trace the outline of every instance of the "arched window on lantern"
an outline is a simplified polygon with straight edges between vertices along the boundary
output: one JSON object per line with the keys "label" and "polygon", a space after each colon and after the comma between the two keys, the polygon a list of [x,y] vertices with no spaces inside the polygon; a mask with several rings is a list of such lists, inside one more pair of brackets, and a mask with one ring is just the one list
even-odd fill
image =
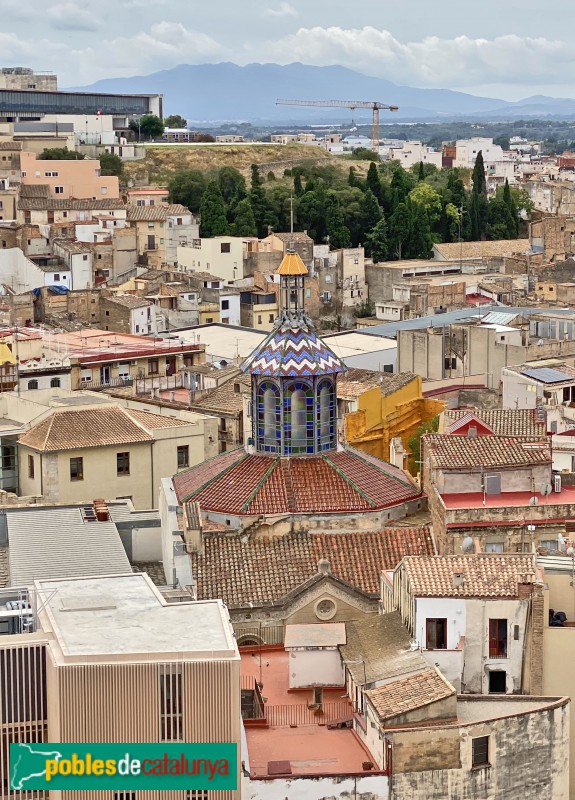
{"label": "arched window on lantern", "polygon": [[258,387],[257,398],[257,433],[258,449],[268,452],[279,452],[281,445],[280,414],[280,395],[278,387],[272,381],[265,381]]}
{"label": "arched window on lantern", "polygon": [[318,423],[318,450],[321,451],[333,448],[335,446],[336,422],[336,406],[334,386],[332,381],[324,380],[318,385],[318,401],[317,405]]}
{"label": "arched window on lantern", "polygon": [[315,452],[314,443],[314,400],[312,388],[306,383],[297,381],[288,388],[288,412],[285,416],[285,454],[310,454]]}

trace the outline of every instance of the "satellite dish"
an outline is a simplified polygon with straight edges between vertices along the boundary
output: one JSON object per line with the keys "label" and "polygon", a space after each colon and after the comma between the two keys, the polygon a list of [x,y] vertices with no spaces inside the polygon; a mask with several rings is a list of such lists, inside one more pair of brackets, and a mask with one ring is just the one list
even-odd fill
{"label": "satellite dish", "polygon": [[472,537],[468,536],[464,538],[461,544],[461,549],[463,553],[470,553],[474,551],[474,543]]}
{"label": "satellite dish", "polygon": [[529,503],[530,506],[534,506],[538,505],[538,498],[535,496],[534,496],[530,498]]}
{"label": "satellite dish", "polygon": [[573,546],[569,546],[571,547],[567,548],[566,553],[567,555],[572,557],[575,553],[575,549]]}
{"label": "satellite dish", "polygon": [[547,483],[545,483],[541,485],[541,487],[540,492],[542,496],[546,496],[550,494],[552,489],[551,484]]}

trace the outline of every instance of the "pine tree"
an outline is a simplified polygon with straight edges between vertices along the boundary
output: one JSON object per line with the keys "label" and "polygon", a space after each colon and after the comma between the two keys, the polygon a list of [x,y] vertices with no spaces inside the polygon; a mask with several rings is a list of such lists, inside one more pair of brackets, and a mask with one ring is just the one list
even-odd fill
{"label": "pine tree", "polygon": [[208,185],[203,195],[200,206],[200,214],[201,220],[200,233],[202,237],[210,237],[228,234],[228,225],[224,201],[218,185],[218,181],[211,181]]}
{"label": "pine tree", "polygon": [[252,207],[249,198],[244,198],[238,202],[234,210],[232,229],[233,235],[242,237],[253,236],[257,236],[257,229]]}
{"label": "pine tree", "polygon": [[487,216],[488,212],[487,189],[482,151],[480,150],[477,155],[472,175],[472,186],[470,210],[471,226],[471,236],[474,241],[485,239],[487,228]]}
{"label": "pine tree", "polygon": [[405,203],[399,203],[396,207],[390,219],[390,232],[389,236],[390,248],[390,252],[394,258],[401,260],[405,256],[406,246],[408,242],[410,234],[410,221],[407,207]]}
{"label": "pine tree", "polygon": [[368,234],[365,241],[365,247],[366,255],[370,255],[374,263],[378,263],[387,259],[389,250],[387,227],[386,219],[382,216],[380,220]]}

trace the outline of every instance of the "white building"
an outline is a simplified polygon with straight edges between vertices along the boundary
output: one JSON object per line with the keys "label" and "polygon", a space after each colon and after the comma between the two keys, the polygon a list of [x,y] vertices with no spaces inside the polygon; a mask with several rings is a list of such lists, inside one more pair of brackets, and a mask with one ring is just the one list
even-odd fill
{"label": "white building", "polygon": [[193,240],[189,246],[177,246],[177,264],[180,269],[191,272],[207,272],[221,277],[227,281],[232,281],[243,277],[243,259],[244,241],[241,237],[220,236],[211,238],[198,238]]}
{"label": "white building", "polygon": [[504,694],[520,693],[522,688],[523,660],[526,644],[532,592],[537,584],[542,587],[541,574],[534,572],[533,557],[527,554],[472,553],[456,555],[404,557],[394,573],[384,573],[382,577],[382,601],[386,611],[398,610],[416,645],[431,666],[438,666],[445,677],[460,691],[479,694],[497,693]]}
{"label": "white building", "polygon": [[63,286],[71,289],[73,285],[71,269],[61,266],[39,266],[26,257],[20,248],[0,249],[0,282],[11,287],[15,293],[19,294],[41,288],[45,286]]}
{"label": "white building", "polygon": [[442,166],[442,153],[431,148],[418,141],[408,141],[404,143],[402,148],[389,148],[389,156],[390,160],[398,160],[404,168],[407,169],[421,162],[425,164],[431,164],[440,169]]}
{"label": "white building", "polygon": [[397,365],[397,341],[377,335],[365,333],[361,331],[353,330],[323,335],[323,339],[338,357],[342,359],[347,366],[386,372],[395,372]]}
{"label": "white building", "polygon": [[223,324],[235,325],[240,326],[240,294],[236,291],[231,291],[221,290],[219,295],[220,313],[220,322]]}
{"label": "white building", "polygon": [[475,137],[470,139],[456,140],[456,155],[452,167],[473,168],[478,154],[481,150],[484,162],[499,162],[504,160],[504,153],[501,146],[493,144],[493,138],[481,137]]}

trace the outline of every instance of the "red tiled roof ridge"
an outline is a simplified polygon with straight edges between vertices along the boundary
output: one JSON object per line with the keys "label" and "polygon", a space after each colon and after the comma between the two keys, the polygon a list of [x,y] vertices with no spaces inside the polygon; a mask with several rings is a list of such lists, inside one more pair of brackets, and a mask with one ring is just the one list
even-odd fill
{"label": "red tiled roof ridge", "polygon": [[[351,451],[357,458],[370,466],[373,466],[388,477],[393,477],[399,481],[403,481],[407,487],[413,488],[413,484],[409,480],[407,475],[403,471],[387,462],[382,459],[378,459],[356,448],[350,446],[346,446],[346,450]],[[398,475],[392,473],[398,473],[403,472],[403,478]]]}
{"label": "red tiled roof ridge", "polygon": [[[222,471],[213,475],[196,489],[181,498],[181,502],[187,502],[190,498],[193,495],[210,485],[212,482],[228,472],[231,468],[244,461],[249,454],[245,451],[241,457],[227,465]],[[186,471],[189,472],[200,467],[203,467],[218,458],[222,454],[220,453],[206,460]],[[239,447],[229,452],[233,453],[244,448]]]}
{"label": "red tiled roof ridge", "polygon": [[354,490],[368,503],[371,508],[375,507],[375,504],[357,484],[358,483],[354,482],[352,477],[347,475],[331,460],[327,454],[323,454],[323,458],[343,479],[347,481]]}

